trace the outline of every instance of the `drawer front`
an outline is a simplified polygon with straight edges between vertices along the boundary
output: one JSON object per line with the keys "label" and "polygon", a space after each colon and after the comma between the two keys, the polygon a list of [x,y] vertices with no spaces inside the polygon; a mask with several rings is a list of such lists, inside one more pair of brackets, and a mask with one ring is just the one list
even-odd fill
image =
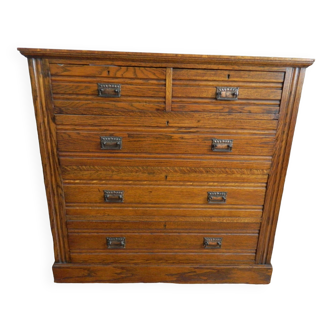
{"label": "drawer front", "polygon": [[[162,133],[148,132],[108,131],[93,132],[81,131],[66,131],[59,130],[57,134],[58,138],[58,147],[60,152],[91,152],[112,155],[119,153],[129,153],[142,154],[146,153],[159,154],[168,154],[181,155],[185,154],[198,155],[208,155],[217,157],[223,155],[272,156],[275,140],[273,135],[267,135],[263,136],[257,135],[246,136],[217,133],[181,134],[174,132]],[[103,146],[103,140],[108,143],[110,150]],[[121,140],[121,145],[115,146],[116,139]]]}
{"label": "drawer front", "polygon": [[188,160],[159,158],[161,159],[145,158],[118,158],[114,157],[110,158],[84,158],[60,157],[61,172],[64,180],[68,182],[80,180],[102,180],[141,181],[205,182],[237,182],[266,183],[268,175],[270,170],[271,160],[248,160],[248,158],[242,160],[233,160],[225,159],[217,162],[209,160],[195,159]]}
{"label": "drawer front", "polygon": [[127,67],[113,66],[87,65],[74,65],[50,64],[51,78],[51,85],[55,109],[55,113],[66,113],[73,109],[79,110],[83,114],[90,114],[90,107],[99,113],[98,109],[106,109],[110,111],[117,110],[126,110],[156,111],[165,109],[165,76],[166,70],[162,68]]}
{"label": "drawer front", "polygon": [[73,251],[75,250],[86,251],[92,250],[110,252],[116,251],[147,250],[151,251],[172,250],[176,250],[183,251],[188,250],[202,252],[223,252],[241,250],[256,250],[258,235],[237,234],[211,233],[194,234],[150,233],[113,233],[92,233],[88,234],[82,233],[69,233],[68,237],[70,250]]}
{"label": "drawer front", "polygon": [[[174,69],[173,74],[173,86],[172,95],[173,99],[172,108],[173,111],[204,111],[217,112],[242,113],[246,108],[249,112],[260,113],[278,113],[279,109],[284,77],[284,72],[235,71],[219,70],[202,70],[180,69]],[[250,111],[251,107],[254,110]]]}
{"label": "drawer front", "polygon": [[78,203],[101,204],[127,206],[127,207],[138,204],[142,204],[187,205],[201,205],[208,207],[245,205],[258,206],[262,207],[264,203],[265,193],[265,184],[249,184],[246,186],[235,184],[231,186],[223,185],[216,186],[212,185],[198,186],[188,186],[184,185],[180,186],[155,185],[151,184],[133,182],[129,184],[110,183],[106,185],[64,185],[65,199],[67,203]]}

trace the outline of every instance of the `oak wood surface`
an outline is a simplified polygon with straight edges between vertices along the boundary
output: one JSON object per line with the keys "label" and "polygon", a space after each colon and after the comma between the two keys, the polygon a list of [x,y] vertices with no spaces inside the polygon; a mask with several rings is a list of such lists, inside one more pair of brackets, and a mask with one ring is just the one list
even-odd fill
{"label": "oak wood surface", "polygon": [[184,264],[203,265],[208,262],[212,265],[239,264],[254,264],[255,258],[255,252],[235,253],[219,253],[221,252],[216,253],[212,252],[208,253],[185,253],[179,252],[165,253],[129,253],[127,252],[123,253],[119,252],[115,253],[98,253],[89,251],[91,252],[71,252],[70,255],[72,263],[79,263],[88,264],[92,263],[107,264],[124,264],[147,265],[179,265]]}
{"label": "oak wood surface", "polygon": [[136,232],[141,231],[166,232],[181,232],[183,231],[187,233],[200,231],[211,232],[221,231],[225,233],[249,233],[258,235],[260,228],[261,218],[220,218],[220,219],[193,217],[159,217],[157,222],[155,217],[150,217],[146,216],[142,217],[135,217],[130,221],[125,221],[120,218],[109,218],[104,219],[100,217],[96,219],[92,216],[68,216],[67,221],[67,227],[68,231],[90,232],[107,231],[117,232],[128,231]]}
{"label": "oak wood surface", "polygon": [[306,67],[312,65],[314,59],[293,58],[271,57],[234,56],[208,55],[177,54],[163,53],[118,52],[110,51],[94,51],[49,49],[31,48],[17,48],[25,57],[39,57],[68,59],[85,59],[89,60],[93,59],[100,60],[110,60],[115,59],[120,60],[124,59],[131,62],[141,61],[154,62],[183,62],[204,64],[205,63],[214,63],[243,65],[278,66],[291,66]]}
{"label": "oak wood surface", "polygon": [[195,161],[177,160],[150,160],[137,158],[133,161],[124,160],[120,158],[83,158],[61,157],[60,162],[63,179],[67,183],[79,182],[83,180],[109,180],[126,181],[130,180],[141,181],[155,181],[176,182],[180,181],[197,182],[240,182],[244,183],[249,182],[262,183],[266,183],[269,172],[269,164],[261,162],[245,162],[226,160],[215,162],[206,162],[199,160]]}
{"label": "oak wood surface", "polygon": [[[191,134],[174,132],[164,133],[146,130],[145,133],[132,131],[110,131],[87,132],[81,131],[58,131],[57,135],[58,143],[58,148],[60,152],[96,152],[106,154],[110,156],[120,153],[134,153],[139,155],[141,153],[149,153],[162,154],[166,152],[174,154],[209,155],[217,156],[228,155],[268,156],[272,156],[275,141],[273,136],[238,136],[219,133],[199,133]],[[103,150],[100,146],[100,136],[113,136],[122,138],[122,148],[119,150]],[[233,144],[232,151],[213,151],[211,148],[213,138],[220,139],[233,140]]]}
{"label": "oak wood surface", "polygon": [[[221,233],[181,234],[168,233],[166,232],[162,234],[158,233],[128,233],[130,232],[114,233],[110,232],[104,233],[91,233],[69,232],[68,235],[70,251],[78,250],[82,251],[91,250],[111,252],[121,252],[134,250],[135,252],[146,251],[153,252],[163,250],[169,250],[194,251],[207,253],[210,252],[226,252],[236,250],[256,250],[258,235],[238,234],[233,235]],[[108,249],[106,242],[106,237],[125,237],[126,243],[124,248]],[[204,237],[218,238],[222,238],[221,248],[204,248],[203,241]]]}
{"label": "oak wood surface", "polygon": [[[224,114],[201,112],[190,112],[190,115],[186,112],[154,112],[106,111],[104,112],[99,109],[89,109],[86,111],[82,109],[70,109],[55,109],[55,113],[63,113],[55,115],[55,121],[57,125],[69,125],[72,129],[76,126],[88,126],[127,127],[153,127],[164,128],[168,127],[177,128],[206,128],[213,129],[217,128],[225,130],[275,131],[278,123],[277,119],[279,116],[275,114]],[[91,115],[93,114],[101,114],[104,116]],[[80,114],[85,116],[78,116]],[[65,115],[63,112],[67,112]]]}
{"label": "oak wood surface", "polygon": [[[53,269],[56,282],[145,282],[214,283],[219,282],[266,283],[270,281],[272,269],[270,264],[275,233],[305,70],[314,60],[308,59],[188,55],[32,49],[18,49],[28,58],[54,245],[55,263]],[[121,98],[98,97],[97,83],[121,83]],[[239,87],[239,98],[234,101],[217,101],[215,95],[217,86]],[[122,136],[123,145],[121,150],[100,150],[100,136]],[[232,152],[215,152],[211,150],[212,138],[233,140]],[[124,203],[105,203],[103,190],[124,190]],[[227,203],[215,205],[207,203],[207,191],[227,191]],[[126,236],[127,244],[125,249],[107,249],[106,236]],[[203,237],[219,237],[223,238],[222,249],[204,249]]]}
{"label": "oak wood surface", "polygon": [[98,283],[109,282],[117,283],[140,282],[158,282],[185,283],[238,283],[261,284],[269,284],[272,272],[272,266],[268,264],[264,265],[252,264],[254,265],[226,265],[222,266],[204,265],[167,265],[163,266],[157,265],[150,266],[143,265],[139,266],[122,264],[116,265],[88,264],[53,264],[54,281],[60,283],[64,282],[68,283],[77,282],[81,283],[92,282]]}
{"label": "oak wood surface", "polygon": [[48,65],[47,60],[33,59],[29,59],[28,62],[34,105],[40,148],[48,206],[51,227],[53,239],[55,262],[63,263],[69,261],[68,242],[66,233],[65,218],[64,203],[62,183],[60,172],[59,163],[57,156],[55,125],[51,117],[51,111],[50,84],[47,73],[48,71]]}

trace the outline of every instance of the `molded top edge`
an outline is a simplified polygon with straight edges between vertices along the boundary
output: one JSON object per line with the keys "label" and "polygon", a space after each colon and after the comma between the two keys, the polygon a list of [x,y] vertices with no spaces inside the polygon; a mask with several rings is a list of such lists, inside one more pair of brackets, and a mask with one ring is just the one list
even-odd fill
{"label": "molded top edge", "polygon": [[147,62],[170,63],[185,63],[212,64],[216,65],[221,64],[231,64],[254,65],[277,66],[307,67],[313,64],[314,59],[302,58],[267,57],[241,56],[200,55],[194,54],[182,54],[160,53],[123,52],[103,51],[64,50],[52,49],[22,48],[18,48],[18,51],[23,55],[29,58],[49,58],[81,60],[123,60],[135,62]]}

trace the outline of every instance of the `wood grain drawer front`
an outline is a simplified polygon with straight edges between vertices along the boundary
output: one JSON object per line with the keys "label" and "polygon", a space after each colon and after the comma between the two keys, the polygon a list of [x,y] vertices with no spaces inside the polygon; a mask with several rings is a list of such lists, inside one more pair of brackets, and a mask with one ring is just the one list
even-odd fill
{"label": "wood grain drawer front", "polygon": [[[284,72],[235,71],[219,70],[202,70],[180,69],[174,69],[173,73],[172,106],[172,111],[202,111],[219,112],[238,113],[247,112],[272,114],[279,112],[279,108],[283,86]],[[231,92],[226,100],[218,100],[222,97],[217,94],[219,88],[234,91],[234,98]]]}
{"label": "wood grain drawer front", "polygon": [[159,111],[165,109],[165,78],[166,68],[122,67],[117,66],[83,65],[72,65],[50,64],[53,99],[56,113],[66,113],[73,109],[79,110],[83,114],[90,114],[89,109],[94,109],[100,115],[99,109],[105,109],[106,111],[121,110]]}
{"label": "wood grain drawer front", "polygon": [[[256,250],[258,235],[236,234],[211,233],[201,234],[180,234],[166,233],[162,234],[156,233],[125,233],[91,233],[87,234],[83,233],[69,233],[68,236],[70,250],[73,251],[77,250],[82,251],[92,250],[101,251],[129,251],[146,250],[150,251],[173,250],[187,250],[203,252],[223,252],[241,250]],[[124,244],[114,241],[114,247],[108,248],[107,238],[114,238],[123,239]],[[221,247],[212,239],[209,246],[204,245],[204,238],[213,239],[221,239]]]}
{"label": "wood grain drawer front", "polygon": [[[123,132],[119,131],[115,132],[108,131],[96,132],[70,131],[58,131],[58,147],[60,152],[75,152],[102,153],[108,155],[132,153],[138,154],[143,153],[184,155],[182,154],[221,156],[222,155],[237,155],[260,156],[272,156],[275,141],[273,136],[260,136],[256,135],[248,136],[220,134],[213,133],[195,134],[164,133],[148,132]],[[122,141],[121,149],[113,150],[105,150],[101,148],[101,137],[120,137]],[[232,149],[227,151],[212,151],[213,139],[222,140],[232,140]],[[220,142],[220,146],[224,145]]]}
{"label": "wood grain drawer front", "polygon": [[[211,185],[201,186],[170,186],[136,183],[127,184],[110,183],[107,185],[64,185],[65,197],[67,203],[81,203],[131,206],[137,204],[164,204],[179,205],[183,204],[190,205],[203,205],[208,207],[242,205],[262,206],[264,204],[265,190],[265,185],[248,184],[247,186],[215,186]],[[123,199],[118,198],[117,192],[122,192]],[[209,195],[210,192],[215,193],[227,193],[226,195],[218,194],[213,194]],[[107,196],[106,191],[116,192]]]}
{"label": "wood grain drawer front", "polygon": [[201,160],[193,159],[189,160],[169,159],[133,158],[128,159],[120,158],[74,158],[70,157],[60,157],[60,162],[62,177],[67,182],[79,180],[106,180],[137,181],[152,181],[175,182],[182,182],[186,181],[193,182],[239,182],[266,183],[270,169],[271,160],[263,160],[255,161],[246,159],[244,160],[234,160],[226,159],[216,162],[209,160]]}

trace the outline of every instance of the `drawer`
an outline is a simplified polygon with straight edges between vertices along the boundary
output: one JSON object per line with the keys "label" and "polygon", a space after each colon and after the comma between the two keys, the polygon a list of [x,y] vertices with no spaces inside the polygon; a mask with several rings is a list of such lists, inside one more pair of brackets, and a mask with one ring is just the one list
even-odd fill
{"label": "drawer", "polygon": [[68,183],[80,180],[109,180],[132,181],[163,181],[166,183],[170,181],[177,182],[182,182],[186,181],[191,182],[239,182],[266,183],[270,170],[271,160],[251,160],[247,157],[240,161],[238,156],[235,160],[224,158],[224,160],[216,162],[208,159],[201,159],[193,158],[188,160],[184,159],[157,158],[141,158],[137,157],[125,158],[118,158],[114,156],[111,158],[76,158],[70,157],[60,157],[60,162],[61,172],[64,180]]}
{"label": "drawer", "polygon": [[[284,76],[283,72],[236,71],[218,70],[204,70],[174,69],[173,73],[172,106],[172,111],[202,111],[219,112],[240,113],[251,108],[256,109],[252,112],[262,113],[278,112],[281,98]],[[273,112],[273,107],[278,110]]]}
{"label": "drawer", "polygon": [[123,251],[152,251],[173,250],[186,251],[209,252],[224,252],[244,250],[256,250],[258,235],[214,233],[189,234],[157,233],[129,233],[131,232],[115,233],[110,232],[106,233],[68,233],[69,247],[71,251],[102,251],[106,252]]}
{"label": "drawer", "polygon": [[116,66],[84,65],[74,65],[50,64],[51,78],[51,84],[55,113],[62,113],[64,109],[77,109],[84,113],[90,113],[89,108],[93,108],[95,110],[99,108],[105,108],[110,111],[115,110],[125,110],[156,111],[165,109],[165,68],[124,67]]}
{"label": "drawer", "polygon": [[246,135],[222,134],[222,132],[200,133],[180,133],[176,131],[163,132],[147,131],[142,132],[126,131],[81,131],[59,130],[57,133],[59,152],[101,153],[107,155],[111,155],[131,153],[138,154],[172,154],[180,156],[186,154],[194,155],[227,156],[237,155],[256,156],[272,156],[275,141],[274,134],[258,135]]}
{"label": "drawer", "polygon": [[92,184],[88,185],[80,184],[68,184],[64,185],[65,199],[67,203],[72,203],[98,204],[124,206],[129,207],[134,205],[147,204],[178,205],[202,205],[206,207],[216,208],[220,206],[224,207],[240,205],[258,206],[262,207],[264,203],[265,193],[265,184],[249,184],[213,185],[189,186],[184,184],[180,185],[158,185],[141,182],[123,183],[110,183],[106,184]]}

